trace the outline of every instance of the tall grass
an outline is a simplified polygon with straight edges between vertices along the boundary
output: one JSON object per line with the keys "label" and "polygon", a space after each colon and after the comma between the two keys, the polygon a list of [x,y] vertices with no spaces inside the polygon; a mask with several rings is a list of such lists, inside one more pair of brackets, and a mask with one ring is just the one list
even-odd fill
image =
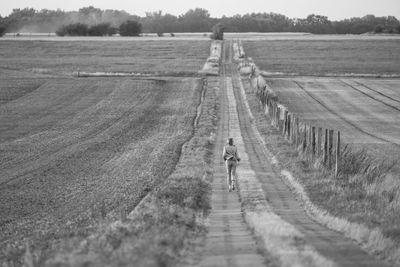
{"label": "tall grass", "polygon": [[381,181],[383,177],[391,173],[398,162],[394,161],[390,163],[384,161],[380,161],[372,158],[368,153],[368,151],[364,148],[356,150],[350,147],[352,146],[346,145],[343,149],[339,165],[340,167],[338,173],[339,178],[346,179],[348,182],[352,176],[361,175],[364,183],[370,184]]}

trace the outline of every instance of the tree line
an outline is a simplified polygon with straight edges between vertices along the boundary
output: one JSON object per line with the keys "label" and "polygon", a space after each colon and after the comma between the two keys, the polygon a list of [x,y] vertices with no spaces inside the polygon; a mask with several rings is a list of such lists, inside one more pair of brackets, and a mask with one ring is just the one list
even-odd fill
{"label": "tree line", "polygon": [[62,26],[55,32],[59,36],[111,36],[118,33],[122,36],[139,36],[142,31],[142,26],[139,22],[132,20],[128,20],[117,27],[113,27],[110,23],[102,23],[94,25],[89,27],[88,25],[81,23],[74,23]]}
{"label": "tree line", "polygon": [[32,8],[16,9],[8,16],[0,19],[0,32],[57,32],[62,33],[62,29],[67,35],[72,25],[76,27],[79,23],[81,30],[86,31],[86,35],[98,34],[106,29],[107,34],[112,34],[121,30],[120,26],[128,21],[134,21],[140,24],[140,32],[158,34],[180,32],[210,32],[213,26],[218,24],[223,25],[226,32],[307,32],[315,34],[360,34],[369,32],[382,33],[400,33],[400,24],[398,19],[393,16],[377,17],[373,15],[369,15],[336,21],[330,21],[327,16],[312,14],[304,18],[290,18],[284,15],[275,13],[254,13],[242,15],[236,15],[229,17],[213,18],[206,9],[198,8],[189,10],[184,14],[177,16],[169,14],[164,14],[160,11],[156,12],[148,12],[142,17],[118,10],[103,10],[90,6],[82,8],[77,11],[47,10],[49,9],[36,10]]}

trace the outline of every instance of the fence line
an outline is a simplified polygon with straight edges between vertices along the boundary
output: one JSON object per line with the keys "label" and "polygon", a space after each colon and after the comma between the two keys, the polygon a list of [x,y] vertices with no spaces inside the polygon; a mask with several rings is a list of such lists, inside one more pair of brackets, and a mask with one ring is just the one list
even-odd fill
{"label": "fence line", "polygon": [[263,79],[261,75],[257,75],[256,80],[257,81],[253,88],[264,110],[264,113],[271,118],[271,125],[275,127],[290,144],[294,145],[297,149],[310,156],[309,158],[311,162],[320,161],[328,169],[334,169],[336,178],[340,170],[340,155],[342,147],[340,136],[340,131],[335,131],[332,129],[325,129],[317,125],[313,125],[302,121],[298,115],[291,112],[284,106],[278,102],[277,96],[270,90],[266,89],[266,82],[259,82],[260,79]]}

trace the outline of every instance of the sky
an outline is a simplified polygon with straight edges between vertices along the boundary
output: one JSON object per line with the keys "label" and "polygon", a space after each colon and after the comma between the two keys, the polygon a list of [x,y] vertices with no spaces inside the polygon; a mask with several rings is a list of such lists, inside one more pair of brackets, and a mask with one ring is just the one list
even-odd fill
{"label": "sky", "polygon": [[316,14],[328,16],[329,20],[340,20],[346,18],[357,17],[361,17],[368,14],[372,14],[376,16],[387,16],[391,15],[400,20],[400,0],[296,0],[111,0],[26,0],[4,0],[0,5],[0,13],[3,17],[9,15],[14,8],[20,8],[31,7],[38,10],[43,9],[50,9],[54,10],[59,8],[66,11],[77,10],[82,7],[92,6],[103,9],[111,9],[124,10],[134,15],[144,16],[146,11],[161,11],[175,15],[180,15],[191,9],[198,8],[196,7],[207,9],[210,13],[212,17],[231,16],[237,14],[243,14],[255,12],[271,12],[283,14],[291,18],[304,18],[310,14]]}

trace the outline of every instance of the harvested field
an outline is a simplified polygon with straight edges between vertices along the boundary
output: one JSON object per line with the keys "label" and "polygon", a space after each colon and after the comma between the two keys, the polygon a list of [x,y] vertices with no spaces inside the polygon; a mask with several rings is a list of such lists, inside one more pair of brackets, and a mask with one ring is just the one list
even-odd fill
{"label": "harvested field", "polygon": [[[374,36],[323,36],[317,37],[311,36],[295,36],[291,39],[285,40],[274,39],[253,41],[244,39],[243,43],[247,56],[252,57],[259,69],[264,72],[268,84],[277,94],[280,102],[288,106],[289,110],[314,125],[341,131],[344,142],[366,146],[379,156],[387,156],[394,161],[400,158],[400,140],[398,134],[400,127],[400,80],[395,78],[361,78],[357,76],[400,76],[400,38],[392,37],[388,39],[384,37]],[[273,78],[273,76],[289,76],[292,78]],[[329,78],[321,78],[321,76],[333,76]],[[314,78],[309,76],[320,76]]]}
{"label": "harvested field", "polygon": [[[132,79],[128,78],[108,79],[49,79],[34,90],[29,90],[19,98],[15,95],[13,101],[4,101],[0,108],[0,173],[0,252],[0,262],[21,262],[21,257],[25,251],[24,242],[34,244],[35,250],[43,252],[38,258],[45,259],[53,244],[68,237],[79,236],[85,237],[93,232],[97,224],[107,218],[118,218],[122,212],[126,214],[131,211],[148,192],[152,190],[172,172],[179,158],[181,147],[192,134],[194,118],[196,114],[200,96],[201,80],[196,78],[174,78],[160,77],[151,79]],[[26,86],[32,89],[38,85],[33,83]]]}
{"label": "harvested field", "polygon": [[[400,140],[398,135],[400,128],[400,79],[394,78],[399,75],[399,57],[391,53],[397,49],[393,45],[398,44],[398,40],[333,40],[314,40],[313,42],[304,40],[291,40],[285,43],[281,41],[263,42],[276,50],[270,50],[270,54],[264,55],[265,49],[259,48],[260,57],[256,55],[250,55],[261,69],[268,86],[277,96],[278,101],[303,122],[319,127],[341,131],[341,141],[351,145],[342,151],[337,177],[333,171],[323,167],[322,158],[314,158],[301,152],[301,147],[296,148],[282,139],[281,132],[272,127],[255,97],[255,90],[247,90],[258,129],[262,134],[268,148],[273,152],[276,162],[282,169],[281,174],[295,190],[299,198],[303,199],[308,212],[319,222],[357,241],[371,254],[375,254],[395,264],[399,263],[399,203]],[[373,47],[388,47],[385,51]],[[249,81],[245,79],[246,86],[250,87]],[[364,76],[376,78],[361,78]],[[251,84],[255,85],[254,78]]]}
{"label": "harvested field", "polygon": [[184,40],[176,41],[172,40],[114,41],[85,41],[81,39],[74,41],[60,41],[56,42],[46,41],[14,41],[4,40],[0,41],[0,56],[2,63],[0,69],[0,76],[5,71],[13,70],[36,73],[42,75],[69,75],[73,72],[79,71],[92,72],[127,72],[148,73],[160,75],[194,75],[201,68],[209,54],[209,40]]}
{"label": "harvested field", "polygon": [[381,156],[387,156],[392,160],[400,160],[400,139],[398,134],[400,130],[400,80],[388,79],[347,79],[325,78],[299,78],[289,79],[267,79],[267,83],[277,94],[280,101],[292,112],[296,114],[304,120],[317,126],[341,131],[344,142],[370,148]]}
{"label": "harvested field", "polygon": [[353,37],[355,39],[350,39],[346,36],[341,36],[333,38],[323,35],[320,37],[301,37],[300,39],[280,40],[271,40],[243,41],[243,45],[246,52],[246,56],[253,58],[258,67],[262,70],[273,73],[297,75],[313,75],[317,76],[353,74],[400,75],[400,38],[386,39],[377,37],[373,38]]}

